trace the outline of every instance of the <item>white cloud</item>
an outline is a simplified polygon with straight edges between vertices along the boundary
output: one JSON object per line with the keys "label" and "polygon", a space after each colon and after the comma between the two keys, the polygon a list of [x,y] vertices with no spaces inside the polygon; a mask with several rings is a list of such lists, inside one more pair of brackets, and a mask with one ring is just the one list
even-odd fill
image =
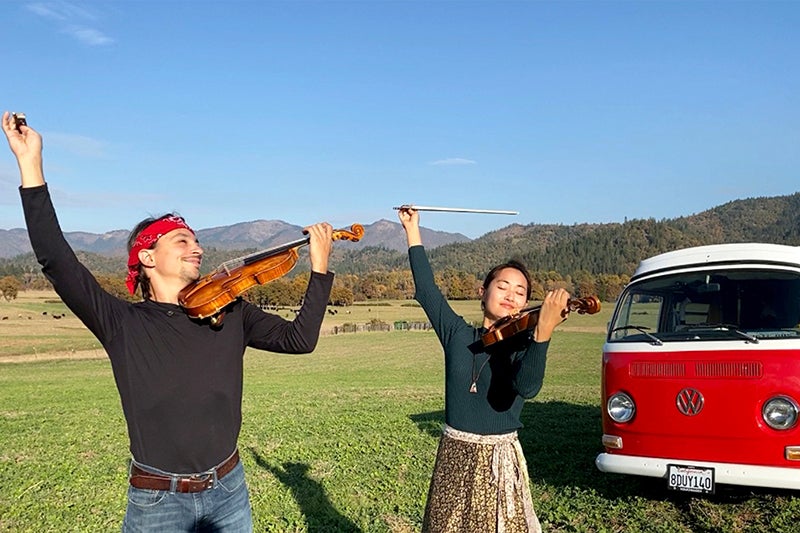
{"label": "white cloud", "polygon": [[51,6],[39,3],[33,3],[25,6],[28,10],[41,17],[46,18],[57,20],[64,20],[64,15],[55,9]]}
{"label": "white cloud", "polygon": [[107,36],[100,31],[88,28],[77,27],[73,27],[64,30],[65,33],[90,46],[101,46],[113,43],[113,39]]}
{"label": "white cloud", "polygon": [[78,19],[85,20],[96,20],[96,16],[91,12],[76,4],[64,1],[54,1],[50,2],[36,2],[25,5],[27,9],[37,15],[55,20],[65,21]]}
{"label": "white cloud", "polygon": [[54,21],[60,26],[59,31],[89,46],[103,46],[113,43],[114,39],[108,36],[94,26],[98,18],[94,12],[77,4],[61,1],[52,2],[37,2],[26,5],[27,9],[41,18]]}
{"label": "white cloud", "polygon": [[445,159],[437,160],[430,163],[431,165],[444,166],[472,165],[477,164],[477,162],[473,160],[462,158],[447,158]]}
{"label": "white cloud", "polygon": [[84,136],[71,134],[57,133],[47,133],[47,142],[70,152],[81,156],[99,159],[107,157],[106,148],[110,145],[103,141]]}

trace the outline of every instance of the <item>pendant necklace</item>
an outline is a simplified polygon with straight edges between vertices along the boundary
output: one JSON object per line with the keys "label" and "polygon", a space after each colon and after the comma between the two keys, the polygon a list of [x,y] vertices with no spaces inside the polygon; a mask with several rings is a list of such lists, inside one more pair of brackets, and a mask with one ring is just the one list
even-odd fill
{"label": "pendant necklace", "polygon": [[481,374],[483,369],[488,362],[491,356],[489,354],[476,373],[475,371],[476,361],[476,354],[473,354],[472,371],[472,382],[469,391],[471,393],[477,393],[477,382]]}

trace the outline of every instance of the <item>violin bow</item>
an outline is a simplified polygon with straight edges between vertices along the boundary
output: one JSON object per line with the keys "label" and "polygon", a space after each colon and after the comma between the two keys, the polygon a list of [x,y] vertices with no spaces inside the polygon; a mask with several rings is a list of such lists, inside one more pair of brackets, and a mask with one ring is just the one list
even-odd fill
{"label": "violin bow", "polygon": [[428,206],[422,206],[411,204],[406,204],[392,208],[397,210],[406,209],[411,209],[417,211],[427,211],[450,212],[470,213],[491,214],[514,215],[519,215],[518,211],[481,209],[461,208],[440,207]]}

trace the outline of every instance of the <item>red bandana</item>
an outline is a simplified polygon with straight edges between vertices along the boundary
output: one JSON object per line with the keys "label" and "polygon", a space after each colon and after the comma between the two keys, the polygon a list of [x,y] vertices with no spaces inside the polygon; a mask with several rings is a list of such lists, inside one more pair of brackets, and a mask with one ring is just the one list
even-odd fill
{"label": "red bandana", "polygon": [[186,223],[183,218],[176,216],[169,216],[155,221],[140,232],[130,250],[127,266],[128,266],[128,274],[126,280],[126,284],[130,294],[134,294],[139,281],[138,276],[138,266],[140,262],[138,256],[139,251],[149,248],[164,235],[176,229],[184,228],[190,231],[194,234],[194,232]]}

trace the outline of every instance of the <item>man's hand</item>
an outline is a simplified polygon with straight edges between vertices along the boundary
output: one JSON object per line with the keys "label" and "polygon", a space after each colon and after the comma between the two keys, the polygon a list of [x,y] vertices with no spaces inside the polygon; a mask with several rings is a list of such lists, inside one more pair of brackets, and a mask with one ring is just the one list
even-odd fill
{"label": "man's hand", "polygon": [[325,222],[312,225],[304,228],[304,233],[309,234],[309,253],[312,271],[324,274],[328,272],[328,264],[329,258],[332,248],[332,237],[333,229],[331,225]]}
{"label": "man's hand", "polygon": [[44,185],[44,179],[42,165],[42,139],[40,134],[26,125],[22,125],[18,131],[14,120],[10,113],[6,111],[2,117],[2,128],[7,138],[9,146],[17,160],[21,175],[21,181],[23,188]]}
{"label": "man's hand", "polygon": [[2,127],[12,151],[18,160],[33,156],[41,156],[42,146],[41,136],[34,130],[26,125],[22,125],[18,131],[12,115],[6,111],[2,117]]}

